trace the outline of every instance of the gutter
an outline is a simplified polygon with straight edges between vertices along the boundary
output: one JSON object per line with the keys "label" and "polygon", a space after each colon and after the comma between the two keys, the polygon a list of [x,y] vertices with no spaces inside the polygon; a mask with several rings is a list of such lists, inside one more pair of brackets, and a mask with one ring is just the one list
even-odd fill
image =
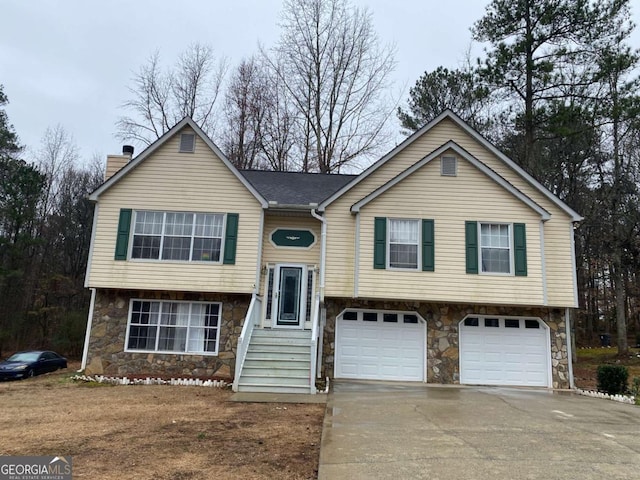
{"label": "gutter", "polygon": [[320,286],[319,290],[320,294],[320,301],[321,305],[324,304],[325,284],[325,277],[326,255],[326,245],[327,223],[326,218],[322,215],[318,214],[316,209],[311,209],[310,212],[313,217],[318,220],[322,223],[321,232],[321,247],[320,270]]}
{"label": "gutter", "polygon": [[94,312],[96,292],[96,288],[90,288],[91,292],[91,297],[86,329],[85,336],[81,367],[79,371],[84,371],[86,367],[88,354],[90,336],[92,327],[92,321]]}

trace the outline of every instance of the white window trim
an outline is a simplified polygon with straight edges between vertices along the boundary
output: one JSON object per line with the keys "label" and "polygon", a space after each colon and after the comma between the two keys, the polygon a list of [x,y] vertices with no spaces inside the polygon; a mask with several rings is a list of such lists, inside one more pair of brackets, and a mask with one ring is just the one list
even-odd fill
{"label": "white window trim", "polygon": [[[421,219],[409,218],[399,218],[393,217],[391,218],[387,218],[386,239],[386,269],[390,270],[405,271],[409,271],[413,272],[417,271],[421,271],[422,259],[422,236]],[[417,262],[415,268],[403,267],[395,267],[391,266],[390,258],[391,252],[391,243],[390,239],[391,235],[391,221],[409,221],[416,222],[418,226],[417,255]]]}
{"label": "white window trim", "polygon": [[[129,302],[124,350],[126,353],[142,353],[147,354],[151,353],[156,354],[183,355],[218,356],[220,347],[220,332],[222,324],[223,315],[222,308],[222,302],[191,301],[164,300],[137,298],[132,298]],[[201,352],[173,351],[157,350],[157,346],[159,341],[159,337],[160,319],[158,319],[156,334],[156,349],[152,350],[128,349],[132,314],[133,301],[148,302],[171,303],[185,303],[190,305],[189,312],[189,322],[191,319],[192,304],[202,304],[206,305],[215,304],[219,305],[218,317],[218,326],[216,330],[216,348],[215,352]],[[187,325],[187,336],[184,344],[188,345],[188,333],[191,325]]]}
{"label": "white window trim", "polygon": [[[184,211],[134,209],[132,222],[129,235],[127,256],[127,260],[134,262],[149,263],[178,263],[183,264],[188,263],[192,264],[213,265],[219,265],[223,263],[226,234],[227,218],[227,214],[219,212],[206,212]],[[222,230],[220,251],[220,255],[218,261],[192,260],[193,254],[193,241],[195,237],[195,230],[192,230],[191,238],[192,240],[189,260],[139,258],[133,258],[132,254],[135,232],[135,228],[138,212],[159,212],[163,213],[163,221],[159,251],[161,256],[164,244],[166,223],[166,213],[193,214],[195,223],[195,215],[199,214],[212,215],[222,215]],[[216,238],[214,237],[205,237],[208,238]]]}
{"label": "white window trim", "polygon": [[[513,235],[513,222],[485,221],[480,221],[477,223],[478,239],[478,274],[482,275],[497,276],[515,276],[514,240]],[[510,271],[508,273],[500,272],[484,272],[482,266],[482,232],[481,234],[482,225],[504,225],[508,226],[509,242],[509,267]]]}

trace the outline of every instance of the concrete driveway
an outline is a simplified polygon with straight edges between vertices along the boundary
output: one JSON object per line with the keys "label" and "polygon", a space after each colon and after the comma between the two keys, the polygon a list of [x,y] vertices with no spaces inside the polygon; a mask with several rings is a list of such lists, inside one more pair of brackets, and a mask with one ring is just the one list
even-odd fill
{"label": "concrete driveway", "polygon": [[434,386],[415,384],[336,382],[327,405],[320,456],[319,479],[427,479],[431,480],[460,479],[506,479],[510,480],[531,479],[640,479],[640,407],[580,396],[567,392],[550,392],[546,390],[480,387]]}

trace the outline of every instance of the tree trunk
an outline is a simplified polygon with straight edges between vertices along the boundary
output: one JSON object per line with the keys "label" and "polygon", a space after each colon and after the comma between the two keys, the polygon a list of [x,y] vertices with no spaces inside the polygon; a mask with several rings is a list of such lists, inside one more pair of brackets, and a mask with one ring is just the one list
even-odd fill
{"label": "tree trunk", "polygon": [[620,356],[629,354],[627,336],[626,311],[626,306],[625,302],[626,292],[624,275],[621,267],[621,259],[620,252],[615,252],[615,260],[617,264],[614,268],[615,300],[616,304],[617,345],[618,355]]}

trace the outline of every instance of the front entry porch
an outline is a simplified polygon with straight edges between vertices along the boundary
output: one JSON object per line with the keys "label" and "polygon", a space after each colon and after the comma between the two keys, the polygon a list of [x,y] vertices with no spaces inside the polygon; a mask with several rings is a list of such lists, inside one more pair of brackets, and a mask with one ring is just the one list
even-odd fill
{"label": "front entry porch", "polygon": [[315,384],[320,347],[321,314],[319,293],[314,295],[316,271],[312,264],[269,264],[265,269],[265,287],[263,296],[254,295],[246,316],[236,352],[236,365],[233,389],[240,392],[292,393],[317,393]]}

